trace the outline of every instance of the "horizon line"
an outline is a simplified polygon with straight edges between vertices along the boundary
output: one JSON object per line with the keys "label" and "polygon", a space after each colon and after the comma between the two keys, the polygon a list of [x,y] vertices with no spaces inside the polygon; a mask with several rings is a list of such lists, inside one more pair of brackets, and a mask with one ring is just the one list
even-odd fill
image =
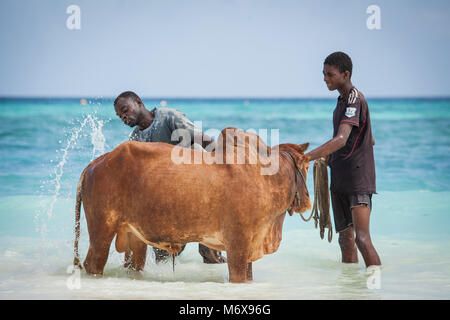
{"label": "horizon line", "polygon": [[[247,100],[304,100],[335,100],[338,96],[334,97],[326,96],[253,96],[231,96],[227,97],[221,96],[185,96],[187,97],[179,96],[140,96],[142,100],[159,100],[161,101],[174,100],[240,100],[246,101]],[[24,95],[15,95],[7,96],[0,95],[0,100],[53,100],[51,99],[59,100],[63,99],[68,100],[114,100],[116,96],[87,96],[69,95],[65,96],[59,95],[44,95],[40,96]],[[364,98],[374,100],[399,99],[415,99],[438,100],[446,100],[450,99],[450,95],[446,96],[444,95],[424,96],[406,96],[402,95],[394,96],[366,96]]]}

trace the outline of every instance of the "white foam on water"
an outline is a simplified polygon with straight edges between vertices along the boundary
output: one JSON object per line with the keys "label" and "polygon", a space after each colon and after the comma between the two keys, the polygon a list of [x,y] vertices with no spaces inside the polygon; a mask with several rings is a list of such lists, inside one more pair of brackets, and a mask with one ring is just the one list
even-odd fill
{"label": "white foam on water", "polygon": [[[367,289],[367,273],[361,255],[359,264],[341,264],[340,252],[336,239],[330,244],[319,237],[316,230],[290,230],[283,233],[283,239],[278,252],[268,255],[253,263],[254,282],[244,284],[228,284],[228,269],[226,264],[212,265],[203,263],[196,243],[188,244],[184,252],[176,258],[175,273],[172,272],[172,262],[158,264],[154,262],[153,250],[149,247],[147,253],[147,262],[143,273],[129,273],[123,267],[123,255],[116,252],[112,243],[103,278],[94,278],[81,271],[79,281],[79,289],[71,289],[69,285],[75,273],[67,273],[67,269],[73,262],[73,238],[47,240],[47,254],[43,258],[37,242],[32,238],[0,237],[0,299],[206,299],[447,299],[450,295],[450,251],[447,244],[443,249],[440,239],[418,240],[375,236],[373,240],[380,255],[383,265],[381,272],[381,289]],[[88,234],[81,237],[80,254],[83,261],[87,252]]]}

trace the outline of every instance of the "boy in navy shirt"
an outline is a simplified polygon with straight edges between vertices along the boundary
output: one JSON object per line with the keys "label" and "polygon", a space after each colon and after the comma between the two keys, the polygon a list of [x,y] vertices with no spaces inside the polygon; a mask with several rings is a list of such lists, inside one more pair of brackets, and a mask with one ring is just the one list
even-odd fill
{"label": "boy in navy shirt", "polygon": [[339,233],[339,243],[342,254],[342,263],[358,263],[357,247],[362,255],[367,267],[381,265],[380,259],[372,243],[369,230],[369,225],[372,202],[372,194],[376,193],[375,172],[373,149],[375,142],[372,135],[371,124],[368,106],[363,94],[354,87],[351,81],[352,69],[352,62],[349,56],[342,52],[336,52],[331,54],[325,59],[323,73],[325,82],[330,91],[338,90],[340,94],[333,115],[333,138],[317,148],[308,153],[311,161],[321,158],[326,158],[331,170],[331,180],[330,189],[336,233]]}

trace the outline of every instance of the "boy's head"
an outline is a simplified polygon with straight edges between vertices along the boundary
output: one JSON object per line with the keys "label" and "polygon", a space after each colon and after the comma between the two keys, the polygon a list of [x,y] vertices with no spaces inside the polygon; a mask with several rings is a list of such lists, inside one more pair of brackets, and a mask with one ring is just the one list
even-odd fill
{"label": "boy's head", "polygon": [[327,57],[324,62],[324,70],[323,68],[324,79],[330,91],[336,90],[341,87],[345,84],[350,81],[352,73],[352,61],[350,57],[346,54],[342,52],[334,52]]}

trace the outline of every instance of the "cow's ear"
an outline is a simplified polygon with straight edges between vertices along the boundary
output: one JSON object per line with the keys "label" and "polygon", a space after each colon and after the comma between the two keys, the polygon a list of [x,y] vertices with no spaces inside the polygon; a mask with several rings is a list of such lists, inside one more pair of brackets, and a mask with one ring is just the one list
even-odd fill
{"label": "cow's ear", "polygon": [[311,158],[311,156],[309,155],[304,155],[305,161],[305,162],[309,163]]}
{"label": "cow's ear", "polygon": [[300,153],[304,153],[308,148],[309,147],[309,143],[303,143],[305,144],[298,145],[298,150]]}
{"label": "cow's ear", "polygon": [[297,157],[296,161],[296,165],[298,168],[302,168],[307,164],[308,164],[310,160],[310,156],[308,155],[301,155]]}

